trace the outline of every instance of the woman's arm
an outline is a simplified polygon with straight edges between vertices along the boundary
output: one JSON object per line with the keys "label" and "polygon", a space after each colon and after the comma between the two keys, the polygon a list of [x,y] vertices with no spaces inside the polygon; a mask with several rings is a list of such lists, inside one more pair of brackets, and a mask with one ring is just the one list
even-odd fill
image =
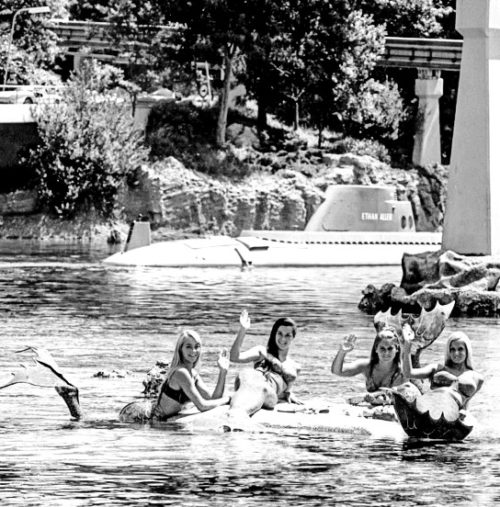
{"label": "woman's arm", "polygon": [[194,380],[186,370],[182,368],[175,372],[171,379],[175,381],[183,391],[201,412],[206,411],[221,405],[228,404],[230,400],[230,396],[224,396],[217,399],[205,399],[201,394],[197,385],[203,389],[204,385],[199,377],[196,385]]}
{"label": "woman's arm", "polygon": [[287,383],[287,390],[283,393],[283,397],[287,402],[296,404],[303,405],[303,402],[296,398],[292,391],[293,386],[300,372],[300,366],[294,360],[289,360],[289,363],[282,364],[282,371],[284,376]]}
{"label": "woman's arm", "polygon": [[482,375],[472,370],[468,370],[458,377],[458,390],[463,394],[469,398],[473,396],[482,387],[484,380]]}
{"label": "woman's arm", "polygon": [[340,347],[331,365],[331,373],[344,377],[348,377],[356,375],[360,373],[364,373],[369,364],[369,360],[358,360],[348,365],[344,365],[345,356],[354,349],[355,344],[357,337],[353,334],[344,337],[344,343]]}
{"label": "woman's arm", "polygon": [[405,323],[402,328],[403,341],[402,350],[403,375],[408,379],[412,378],[417,379],[421,379],[430,378],[435,372],[438,365],[432,364],[419,368],[413,368],[411,361],[411,343],[415,336],[414,332],[409,324]]}
{"label": "woman's arm", "polygon": [[218,362],[219,374],[216,386],[214,390],[212,395],[212,399],[218,399],[222,397],[224,393],[225,383],[226,377],[229,367],[229,363],[228,354],[226,349],[222,349],[219,354]]}
{"label": "woman's arm", "polygon": [[246,363],[258,360],[262,356],[261,352],[265,349],[261,346],[254,347],[245,352],[240,351],[246,332],[251,327],[250,318],[247,311],[243,310],[240,316],[240,327],[234,342],[230,350],[230,361],[236,363]]}
{"label": "woman's arm", "polygon": [[199,376],[194,379],[195,385],[199,392],[202,397],[207,400],[212,399],[217,399],[222,397],[224,392],[225,384],[226,377],[229,366],[229,361],[227,357],[227,349],[222,349],[219,354],[218,361],[219,373],[217,383],[215,389],[211,395],[203,380]]}

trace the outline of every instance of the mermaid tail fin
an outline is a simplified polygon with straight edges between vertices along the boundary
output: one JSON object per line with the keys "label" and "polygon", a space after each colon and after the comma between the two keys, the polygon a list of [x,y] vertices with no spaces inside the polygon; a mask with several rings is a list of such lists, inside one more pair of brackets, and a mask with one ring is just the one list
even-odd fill
{"label": "mermaid tail fin", "polygon": [[394,316],[391,312],[391,308],[390,308],[384,312],[380,311],[374,316],[374,325],[377,331],[385,327],[392,327],[396,329],[399,334],[401,334],[401,330],[404,322],[402,315],[402,310],[399,310]]}
{"label": "mermaid tail fin", "polygon": [[19,369],[11,373],[12,377],[6,382],[0,386],[0,390],[1,389],[20,383],[25,383],[41,387],[54,387],[53,383],[49,384],[41,380],[37,380],[36,377],[37,376],[36,371],[38,365],[33,366],[29,366],[25,364],[21,364]]}
{"label": "mermaid tail fin", "polygon": [[33,353],[33,359],[35,362],[48,369],[58,378],[62,380],[66,384],[70,386],[75,387],[71,382],[69,382],[62,372],[54,359],[48,351],[44,348],[40,348],[31,346],[27,346],[26,348],[15,352],[20,353],[26,352],[28,351]]}
{"label": "mermaid tail fin", "polygon": [[473,427],[464,423],[458,404],[449,391],[430,391],[421,396],[413,398],[407,396],[405,392],[394,391],[394,407],[399,420],[404,430],[410,437],[456,441],[464,439],[472,431]]}
{"label": "mermaid tail fin", "polygon": [[399,335],[401,335],[402,327],[405,322],[409,323],[415,333],[415,337],[412,343],[411,353],[414,355],[418,352],[426,348],[434,342],[444,329],[446,321],[449,317],[455,304],[454,301],[442,306],[438,301],[432,310],[428,310],[422,309],[420,315],[416,317],[411,316],[403,317],[401,310],[393,315],[390,308],[384,312],[380,311],[374,316],[374,325],[377,330],[389,326],[395,328]]}
{"label": "mermaid tail fin", "polygon": [[432,344],[442,332],[445,326],[446,321],[449,317],[453,309],[455,302],[453,301],[445,305],[441,305],[438,301],[433,309],[428,311],[423,308],[419,317],[415,319],[410,324],[416,336],[412,342],[412,354],[416,353],[419,350],[423,350]]}
{"label": "mermaid tail fin", "polygon": [[[6,383],[0,387],[0,389],[18,383],[26,383],[41,387],[54,387],[57,393],[62,397],[68,408],[72,416],[76,419],[80,419],[82,414],[79,402],[79,392],[77,387],[70,383],[62,372],[54,359],[46,349],[28,346],[26,348],[16,352],[21,353],[29,351],[33,353],[32,358],[35,366],[21,365],[22,369],[14,372],[12,378]],[[46,378],[38,381],[36,377],[41,375],[37,370],[39,366],[43,367],[56,377],[56,381],[52,378],[49,382]]]}

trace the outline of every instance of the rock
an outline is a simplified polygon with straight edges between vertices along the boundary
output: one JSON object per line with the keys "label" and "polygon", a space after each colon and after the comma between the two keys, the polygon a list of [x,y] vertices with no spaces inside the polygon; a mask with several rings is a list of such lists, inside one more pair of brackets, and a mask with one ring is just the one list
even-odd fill
{"label": "rock", "polygon": [[404,254],[402,260],[402,265],[403,275],[401,285],[402,288],[411,293],[420,288],[426,283],[436,282],[439,278],[439,266],[437,262],[441,253],[439,252],[424,252],[420,254]]}
{"label": "rock", "polygon": [[327,165],[330,166],[337,166],[339,162],[341,156],[339,154],[325,153],[324,153],[322,157],[322,162]]}
{"label": "rock", "polygon": [[237,123],[233,123],[227,127],[226,133],[228,141],[229,141],[235,146],[239,148],[244,147],[251,147],[256,149],[260,149],[260,141],[256,132],[254,129],[245,125]]}
{"label": "rock", "polygon": [[28,214],[33,213],[37,211],[37,196],[35,191],[29,191],[20,190],[4,194],[0,194],[0,215],[5,215]]}
{"label": "rock", "polygon": [[370,284],[364,289],[362,291],[363,296],[358,306],[359,309],[370,315],[375,315],[379,310],[388,308],[391,304],[391,292],[395,286],[393,283],[386,283],[380,289],[376,289],[376,287]]}
{"label": "rock", "polygon": [[[500,316],[500,293],[498,289],[500,277],[500,258],[485,256],[466,257],[451,251],[444,252],[430,252],[414,255],[406,255],[402,258],[403,276],[400,288],[390,284],[385,284],[379,289],[370,284],[362,291],[363,295],[358,307],[370,315],[389,307],[400,308],[407,313],[413,313],[419,306],[428,310],[432,309],[438,302],[442,305],[455,301],[452,316],[496,317]],[[392,285],[391,291],[387,288]]]}

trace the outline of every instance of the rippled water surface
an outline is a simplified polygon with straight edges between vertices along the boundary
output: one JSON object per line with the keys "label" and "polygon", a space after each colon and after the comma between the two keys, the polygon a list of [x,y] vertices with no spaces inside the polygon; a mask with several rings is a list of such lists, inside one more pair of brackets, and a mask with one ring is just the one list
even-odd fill
{"label": "rippled water surface", "polygon": [[[297,319],[299,330],[292,352],[303,368],[295,392],[304,399],[319,397],[334,401],[363,390],[362,379],[335,379],[329,372],[331,360],[345,332],[355,332],[360,338],[351,359],[368,354],[373,336],[371,319],[357,310],[361,289],[368,283],[399,282],[400,268],[255,269],[246,273],[235,269],[130,269],[105,267],[98,262],[107,252],[86,253],[76,249],[38,248],[17,244],[0,244],[0,310],[2,346],[0,373],[3,379],[27,356],[14,353],[25,344],[47,347],[79,389],[85,420],[72,422],[64,405],[53,389],[21,384],[0,391],[2,458],[0,462],[0,501],[2,505],[181,505],[250,506],[257,505],[436,506],[447,505],[490,506],[500,503],[500,419],[497,408],[500,401],[500,350],[499,319],[452,319],[447,327],[466,331],[473,340],[476,368],[485,374],[486,384],[470,405],[479,423],[465,442],[452,444],[412,442],[406,439],[380,439],[337,433],[286,430],[261,433],[225,433],[188,429],[174,424],[158,427],[121,424],[117,418],[119,408],[140,396],[145,371],[159,359],[169,361],[179,328],[190,325],[204,337],[203,377],[208,384],[215,382],[217,350],[232,345],[241,309],[247,307],[253,320],[246,344],[265,343],[274,319],[285,314]],[[126,369],[132,373],[124,378],[98,378],[93,375],[103,369]],[[440,339],[422,356],[424,361],[440,360],[444,339]],[[232,365],[227,384],[231,384],[239,368]]]}

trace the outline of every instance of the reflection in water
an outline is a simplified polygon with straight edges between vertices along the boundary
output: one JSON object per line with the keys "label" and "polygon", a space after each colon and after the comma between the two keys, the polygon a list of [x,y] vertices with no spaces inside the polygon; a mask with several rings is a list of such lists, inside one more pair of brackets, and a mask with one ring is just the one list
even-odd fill
{"label": "reflection in water", "polygon": [[[342,399],[363,390],[362,378],[334,378],[330,373],[330,363],[344,334],[353,332],[360,336],[352,360],[368,355],[373,337],[372,319],[356,310],[362,287],[400,278],[398,268],[260,269],[244,272],[234,269],[143,269],[104,268],[90,254],[75,251],[54,251],[0,256],[0,313],[3,353],[0,358],[0,377],[9,376],[12,366],[24,359],[14,352],[26,344],[47,347],[80,390],[85,419],[78,422],[70,421],[65,406],[53,390],[19,384],[0,392],[2,448],[0,498],[3,505],[186,505],[303,506],[320,505],[379,506],[448,505],[490,506],[498,502],[500,438],[498,410],[500,345],[497,319],[452,320],[449,325],[466,331],[473,339],[476,365],[486,376],[485,386],[471,404],[479,423],[467,441],[455,444],[389,439],[372,439],[355,435],[287,430],[255,434],[189,430],[179,425],[129,425],[118,422],[117,412],[126,403],[140,396],[144,372],[158,359],[169,360],[179,327],[189,326],[198,329],[204,338],[203,373],[208,382],[215,379],[217,350],[231,345],[241,308],[248,307],[253,323],[247,338],[248,345],[266,342],[273,321],[280,315],[290,315],[299,322],[299,333],[293,345],[293,355],[302,366],[296,394],[303,398]],[[117,368],[132,372],[124,378],[95,378],[96,371]],[[424,352],[423,361],[441,360],[443,339]],[[232,384],[240,366],[232,365],[227,385]]]}

